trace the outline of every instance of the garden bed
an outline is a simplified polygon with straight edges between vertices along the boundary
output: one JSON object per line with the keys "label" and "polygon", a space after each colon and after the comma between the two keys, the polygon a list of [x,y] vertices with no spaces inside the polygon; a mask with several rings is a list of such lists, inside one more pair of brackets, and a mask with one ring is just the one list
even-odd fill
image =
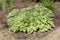
{"label": "garden bed", "polygon": [[[15,33],[11,32],[13,34],[10,34],[14,36],[18,39],[23,40],[39,40],[47,35],[56,29],[59,28],[60,24],[60,18],[59,20],[60,16],[60,3],[59,2],[55,2],[54,5],[56,8],[56,10],[54,18],[55,26],[56,24],[55,28],[53,28],[47,32],[41,33],[40,32],[34,33],[30,35],[25,33],[19,32]],[[24,2],[17,0],[16,0],[14,6],[13,4],[13,8],[24,8],[30,6],[32,6],[36,4],[35,2]],[[4,27],[1,27],[0,30],[2,28],[2,29],[6,28],[8,31],[8,27],[6,27],[5,28],[6,24],[7,19],[6,21],[7,12],[4,14],[1,8],[0,11],[0,23],[5,25],[4,26]],[[3,38],[3,40],[4,40],[4,39]]]}

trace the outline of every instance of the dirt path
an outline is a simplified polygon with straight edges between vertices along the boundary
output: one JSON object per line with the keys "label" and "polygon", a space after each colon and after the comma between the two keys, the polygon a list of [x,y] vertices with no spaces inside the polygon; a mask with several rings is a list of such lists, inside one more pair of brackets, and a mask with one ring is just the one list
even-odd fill
{"label": "dirt path", "polygon": [[60,40],[60,27],[54,31],[43,38],[40,40]]}
{"label": "dirt path", "polygon": [[1,29],[3,30],[0,30],[0,40],[16,40],[16,38],[12,36],[10,32],[5,29]]}

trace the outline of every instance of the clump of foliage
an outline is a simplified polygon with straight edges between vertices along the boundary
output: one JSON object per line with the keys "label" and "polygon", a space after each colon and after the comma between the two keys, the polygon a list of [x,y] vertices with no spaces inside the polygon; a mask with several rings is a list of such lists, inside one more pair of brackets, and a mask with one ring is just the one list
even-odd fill
{"label": "clump of foliage", "polygon": [[31,0],[29,1],[41,2],[42,5],[51,10],[54,12],[55,9],[53,5],[54,1],[55,0]]}
{"label": "clump of foliage", "polygon": [[47,8],[53,11],[54,13],[54,9],[55,9],[53,5],[54,1],[55,0],[41,0],[41,4]]}
{"label": "clump of foliage", "polygon": [[11,6],[14,0],[0,0],[0,7],[2,7],[3,11],[8,10]]}
{"label": "clump of foliage", "polygon": [[15,9],[11,11],[8,15],[7,20],[8,18],[7,22],[10,28],[8,29],[11,30],[14,32],[17,32],[19,30],[23,32],[25,32],[29,33],[29,34],[37,31],[37,30],[41,32],[44,32],[50,30],[48,29],[52,29],[50,28],[55,26],[54,25],[53,19],[54,13],[52,11],[45,7],[41,5],[36,5],[34,6],[22,9]]}

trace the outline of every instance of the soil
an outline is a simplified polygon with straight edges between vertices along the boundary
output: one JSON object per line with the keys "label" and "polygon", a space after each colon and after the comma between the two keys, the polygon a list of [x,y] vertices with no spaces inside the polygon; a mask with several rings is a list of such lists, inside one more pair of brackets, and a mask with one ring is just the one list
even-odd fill
{"label": "soil", "polygon": [[[6,24],[7,18],[6,20],[7,13],[8,12],[4,13],[1,8],[0,11],[0,32],[1,36],[0,34],[0,40],[40,40],[41,39],[55,30],[59,28],[60,24],[60,2],[55,2],[54,5],[56,9],[55,14],[54,20],[56,27],[51,29],[51,30],[48,31],[43,33],[37,32],[36,32],[32,34],[28,34],[20,32],[16,33],[14,33],[8,30],[8,26],[6,26],[7,22]],[[21,0],[15,0],[15,3],[13,4],[11,9],[18,8],[24,8],[30,6],[32,6],[36,4],[35,2],[27,2],[29,1],[25,2]]]}

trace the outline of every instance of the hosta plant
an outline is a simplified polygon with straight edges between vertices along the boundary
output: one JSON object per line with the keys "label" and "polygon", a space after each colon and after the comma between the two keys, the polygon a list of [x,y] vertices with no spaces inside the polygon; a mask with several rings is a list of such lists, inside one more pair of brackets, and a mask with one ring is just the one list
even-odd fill
{"label": "hosta plant", "polygon": [[13,30],[11,31],[16,32],[19,30],[20,31],[29,33],[29,34],[37,31],[37,30],[41,32],[44,32],[50,30],[48,29],[52,29],[50,28],[55,26],[54,25],[53,19],[54,13],[50,10],[49,9],[44,7],[45,6],[39,5],[37,3],[37,5],[30,7],[22,9],[15,9],[11,11],[8,15],[7,20],[7,22],[9,26],[9,30]]}
{"label": "hosta plant", "polygon": [[55,9],[53,5],[54,1],[55,0],[41,0],[41,4],[47,8],[53,11],[53,13]]}
{"label": "hosta plant", "polygon": [[[40,2],[41,4],[47,8],[53,11],[54,12],[55,8],[54,8],[54,5],[53,5],[55,0],[28,0],[28,1],[35,1],[35,2]],[[26,0],[27,1],[27,0]]]}

